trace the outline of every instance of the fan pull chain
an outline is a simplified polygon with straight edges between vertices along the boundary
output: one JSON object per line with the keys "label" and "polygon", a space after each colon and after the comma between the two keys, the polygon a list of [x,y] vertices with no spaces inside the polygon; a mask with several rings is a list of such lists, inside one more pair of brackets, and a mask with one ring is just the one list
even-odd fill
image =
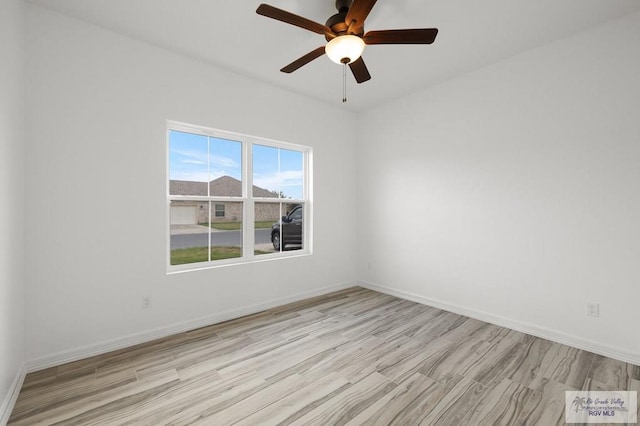
{"label": "fan pull chain", "polygon": [[343,103],[347,102],[346,89],[346,71],[347,65],[345,62],[343,65],[343,97],[342,101]]}

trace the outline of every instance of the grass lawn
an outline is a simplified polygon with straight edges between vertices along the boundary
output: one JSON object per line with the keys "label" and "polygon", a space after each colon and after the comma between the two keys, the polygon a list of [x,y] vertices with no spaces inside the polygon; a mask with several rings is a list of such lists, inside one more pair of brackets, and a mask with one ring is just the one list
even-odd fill
{"label": "grass lawn", "polygon": [[[176,265],[203,262],[208,261],[208,247],[192,247],[194,248],[176,249],[171,251],[171,265]],[[227,247],[218,246],[212,247],[211,254],[211,260],[217,260],[233,258],[237,258],[242,256],[242,251],[240,247]],[[254,250],[256,255],[269,253],[261,250]]]}
{"label": "grass lawn", "polygon": [[[211,228],[221,230],[240,230],[242,223],[240,222],[213,222],[210,224]],[[271,221],[259,221],[255,222],[255,229],[270,229],[275,220]],[[202,223],[201,226],[206,226],[206,223]]]}

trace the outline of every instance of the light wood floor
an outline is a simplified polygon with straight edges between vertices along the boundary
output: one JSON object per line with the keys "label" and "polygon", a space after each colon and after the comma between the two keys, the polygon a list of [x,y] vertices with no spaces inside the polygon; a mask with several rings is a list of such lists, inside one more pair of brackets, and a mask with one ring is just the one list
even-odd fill
{"label": "light wood floor", "polygon": [[118,351],[27,375],[9,425],[59,424],[140,425],[180,424],[241,425],[311,424],[316,425],[352,424],[449,425],[545,425],[564,424],[564,390],[640,390],[640,367],[430,307],[359,288],[354,288]]}

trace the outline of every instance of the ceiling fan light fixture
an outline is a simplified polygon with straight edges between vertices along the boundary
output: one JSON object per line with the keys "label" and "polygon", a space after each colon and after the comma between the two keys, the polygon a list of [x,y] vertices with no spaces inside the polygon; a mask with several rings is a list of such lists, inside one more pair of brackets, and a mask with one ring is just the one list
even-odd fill
{"label": "ceiling fan light fixture", "polygon": [[334,62],[338,64],[348,64],[354,62],[361,56],[365,46],[365,43],[363,39],[354,35],[343,35],[334,38],[328,42],[325,47],[325,51],[328,57]]}

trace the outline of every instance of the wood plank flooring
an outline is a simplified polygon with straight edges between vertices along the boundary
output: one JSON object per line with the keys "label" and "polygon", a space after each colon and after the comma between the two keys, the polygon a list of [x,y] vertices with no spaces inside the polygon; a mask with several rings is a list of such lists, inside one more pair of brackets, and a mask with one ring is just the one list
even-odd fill
{"label": "wood plank flooring", "polygon": [[640,367],[430,307],[360,288],[353,288],[233,320],[27,375],[10,420],[9,425],[185,425],[189,424],[224,425],[564,425],[564,390],[640,390]]}

